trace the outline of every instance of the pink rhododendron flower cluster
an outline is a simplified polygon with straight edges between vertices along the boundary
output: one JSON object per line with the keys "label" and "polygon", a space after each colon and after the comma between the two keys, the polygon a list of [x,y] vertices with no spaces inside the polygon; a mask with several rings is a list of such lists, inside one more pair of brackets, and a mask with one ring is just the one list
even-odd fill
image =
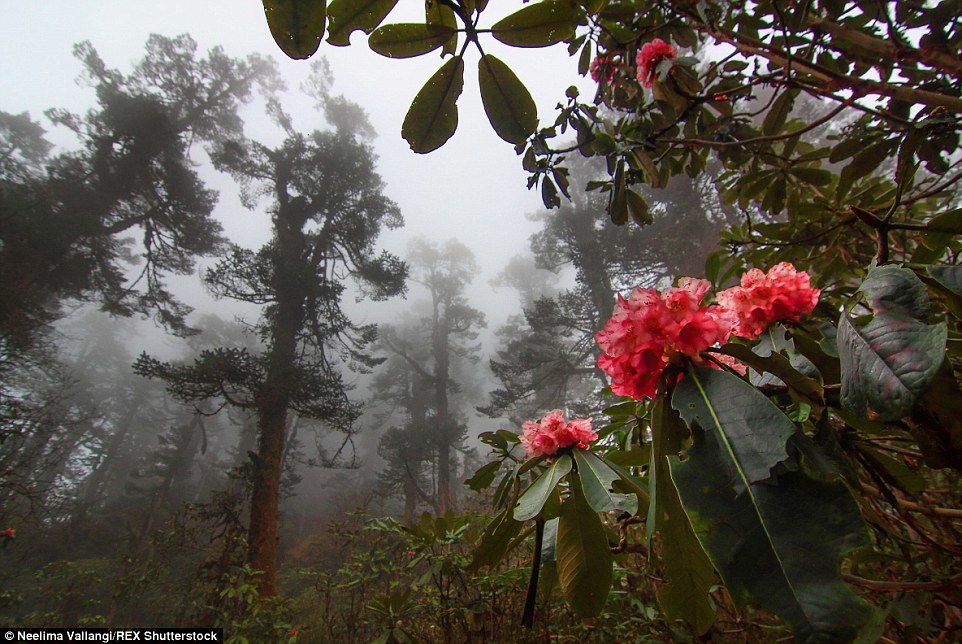
{"label": "pink rhododendron flower cluster", "polygon": [[593,430],[590,418],[573,419],[567,423],[561,410],[551,410],[538,422],[528,421],[524,422],[522,426],[523,432],[520,441],[528,457],[549,456],[556,454],[559,450],[574,446],[584,448],[592,441],[597,440],[598,436]]}
{"label": "pink rhododendron flower cluster", "polygon": [[610,57],[606,55],[598,55],[591,63],[589,67],[590,77],[597,83],[611,83],[614,76],[620,67],[620,59]]}
{"label": "pink rhododendron flower cluster", "polygon": [[776,320],[797,321],[803,316],[810,314],[818,302],[820,290],[811,288],[809,275],[805,272],[798,272],[792,264],[784,262],[771,268],[767,274],[755,267],[742,275],[739,286],[735,286],[717,294],[717,303],[732,312],[735,320],[732,332],[736,336],[753,339]]}
{"label": "pink rhododendron flower cluster", "polygon": [[627,299],[619,297],[614,313],[602,330],[596,333],[596,340],[604,353],[598,359],[598,365],[611,377],[611,388],[614,393],[638,399],[655,397],[660,376],[668,364],[679,363],[681,355],[700,360],[699,354],[710,346],[727,341],[733,322],[730,313],[716,305],[702,306],[701,301],[710,287],[710,281],[687,277],[681,279],[677,288],[668,289],[663,293],[653,289],[635,289]]}
{"label": "pink rhododendron flower cluster", "polygon": [[[740,284],[717,294],[715,305],[701,305],[702,300],[710,288],[709,281],[687,277],[679,279],[679,286],[662,292],[652,289],[636,288],[627,299],[620,297],[613,314],[602,330],[596,333],[596,339],[603,353],[598,359],[598,366],[609,375],[613,393],[637,399],[652,398],[656,395],[662,373],[669,364],[681,365],[685,357],[697,363],[704,361],[699,354],[710,347],[727,342],[730,335],[753,339],[772,323],[779,320],[794,322],[811,313],[818,301],[820,290],[811,288],[809,275],[786,262],[769,269],[767,274],[758,269],[751,269],[742,276]],[[710,366],[726,365],[744,376],[747,367],[728,356],[716,354]]]}
{"label": "pink rhododendron flower cluster", "polygon": [[651,88],[656,76],[656,68],[663,60],[676,58],[677,54],[676,48],[659,38],[655,38],[642,46],[636,56],[637,70],[637,78],[644,87]]}

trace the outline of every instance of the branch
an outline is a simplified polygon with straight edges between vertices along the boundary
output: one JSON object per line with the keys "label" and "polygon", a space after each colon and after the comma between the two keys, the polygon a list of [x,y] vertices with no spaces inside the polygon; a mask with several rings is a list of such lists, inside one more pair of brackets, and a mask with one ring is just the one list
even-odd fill
{"label": "branch", "polygon": [[759,56],[780,67],[793,67],[797,72],[808,75],[830,86],[840,86],[852,90],[856,96],[867,95],[887,96],[903,102],[927,105],[933,107],[940,106],[956,113],[962,113],[962,99],[937,92],[917,88],[893,85],[854,77],[831,71],[820,66],[795,59],[789,60],[783,53],[777,52],[768,44],[728,30],[714,29],[699,21],[696,28],[720,42],[727,43],[748,56]]}
{"label": "branch", "polygon": [[897,45],[888,41],[877,38],[869,34],[847,28],[832,21],[815,16],[809,16],[806,21],[809,26],[816,30],[829,34],[835,39],[847,40],[870,55],[881,57],[894,61],[918,61],[951,74],[957,78],[962,77],[962,59],[950,55],[940,51],[916,49],[907,44]]}
{"label": "branch", "polygon": [[841,578],[851,584],[875,591],[884,592],[917,591],[936,592],[954,589],[962,585],[962,572],[942,581],[910,582],[890,581],[872,580],[850,574],[842,573]]}

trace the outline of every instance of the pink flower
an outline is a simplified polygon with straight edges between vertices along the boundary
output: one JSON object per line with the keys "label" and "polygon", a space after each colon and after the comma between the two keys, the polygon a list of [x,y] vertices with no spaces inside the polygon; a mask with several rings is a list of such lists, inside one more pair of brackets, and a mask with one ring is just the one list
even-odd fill
{"label": "pink flower", "polygon": [[16,535],[16,530],[12,528],[8,528],[4,530],[2,534],[5,539],[14,539]]}
{"label": "pink flower", "polygon": [[520,441],[528,457],[549,456],[556,454],[559,450],[571,447],[587,448],[588,443],[598,438],[592,427],[590,418],[571,419],[570,423],[566,421],[561,410],[551,410],[538,422],[528,421],[524,422],[522,426],[523,432]]}
{"label": "pink flower", "polygon": [[606,55],[599,55],[590,63],[589,70],[591,78],[597,83],[610,83],[620,67],[620,59],[610,57]]}
{"label": "pink flower", "polygon": [[733,321],[731,314],[717,305],[702,305],[701,301],[710,288],[709,281],[687,277],[679,279],[679,286],[661,293],[653,289],[635,289],[627,299],[619,297],[613,314],[603,329],[596,333],[596,340],[604,353],[598,358],[598,366],[610,376],[612,392],[636,399],[653,398],[656,394],[661,374],[669,364],[680,364],[682,355],[700,362],[699,354],[710,346],[727,341]]}
{"label": "pink flower", "polygon": [[739,285],[718,293],[717,302],[731,313],[734,323],[732,334],[749,339],[757,338],[769,325],[778,320],[794,322],[811,313],[818,301],[820,290],[811,288],[809,275],[805,272],[798,272],[792,264],[784,262],[771,268],[767,274],[756,268],[751,269],[742,275]]}
{"label": "pink flower", "polygon": [[676,48],[659,38],[656,38],[642,46],[636,57],[637,69],[637,78],[645,88],[651,88],[657,73],[657,67],[662,61],[676,58],[677,54]]}

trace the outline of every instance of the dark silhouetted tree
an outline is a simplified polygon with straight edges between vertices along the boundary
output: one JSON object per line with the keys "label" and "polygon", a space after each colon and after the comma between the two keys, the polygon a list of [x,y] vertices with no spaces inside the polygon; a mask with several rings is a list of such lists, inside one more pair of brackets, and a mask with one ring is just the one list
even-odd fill
{"label": "dark silhouetted tree", "polygon": [[66,299],[94,300],[112,314],[152,314],[169,329],[187,334],[184,318],[189,309],[175,299],[165,285],[166,274],[190,274],[197,256],[208,255],[221,248],[220,225],[210,216],[217,196],[199,180],[192,153],[193,141],[211,143],[239,136],[242,127],[236,108],[249,99],[256,83],[273,86],[277,83],[272,64],[259,56],[233,59],[217,47],[199,58],[196,43],[186,35],[174,39],[153,35],[147,43],[145,56],[128,75],[107,66],[90,43],[76,45],[75,54],[84,66],[83,79],[96,93],[96,105],[82,116],[59,109],[47,110],[49,120],[74,132],[80,148],[52,156],[41,127],[26,115],[0,114],[0,334],[6,354],[28,348],[44,325],[59,316],[59,304]]}
{"label": "dark silhouetted tree", "polygon": [[214,295],[264,306],[255,329],[267,349],[255,354],[245,348],[225,347],[206,351],[191,365],[169,365],[143,356],[138,363],[139,372],[165,379],[171,392],[184,401],[198,401],[214,397],[257,414],[258,442],[252,466],[252,490],[248,539],[250,565],[264,573],[256,579],[263,595],[275,593],[278,509],[289,414],[317,420],[350,436],[360,408],[348,398],[342,368],[367,369],[377,363],[365,351],[376,336],[375,326],[354,324],[340,304],[350,282],[369,298],[379,301],[403,292],[407,269],[401,260],[374,247],[382,227],[394,228],[403,224],[399,208],[383,194],[383,183],[374,169],[375,153],[364,139],[371,129],[361,108],[339,97],[329,97],[323,77],[315,93],[334,128],[305,135],[294,131],[276,99],[268,102],[271,114],[286,133],[286,139],[274,148],[246,138],[224,142],[212,156],[216,165],[239,181],[245,205],[251,208],[268,196],[273,238],[256,252],[237,247],[205,274],[205,280]]}

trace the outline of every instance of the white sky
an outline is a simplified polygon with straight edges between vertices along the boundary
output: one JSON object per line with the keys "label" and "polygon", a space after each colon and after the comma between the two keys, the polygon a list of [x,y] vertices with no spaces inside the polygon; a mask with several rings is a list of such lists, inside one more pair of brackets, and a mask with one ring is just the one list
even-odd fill
{"label": "white sky", "polygon": [[[387,184],[386,194],[400,205],[407,224],[402,230],[382,236],[386,247],[403,255],[408,238],[419,234],[440,241],[457,236],[474,250],[482,269],[470,297],[476,302],[496,296],[487,281],[501,270],[510,257],[526,250],[528,235],[536,229],[523,215],[541,207],[539,192],[526,190],[525,174],[511,145],[499,140],[484,116],[477,87],[476,54],[467,55],[465,87],[459,103],[459,130],[443,148],[428,155],[415,155],[400,136],[401,124],[412,97],[442,62],[436,53],[413,59],[391,61],[368,50],[363,32],[355,32],[352,47],[336,48],[323,43],[318,54],[328,57],[336,79],[333,90],[358,103],[368,112],[380,137],[374,142],[379,158],[378,169]],[[173,36],[189,32],[203,52],[219,44],[234,57],[256,52],[273,57],[294,91],[307,72],[309,62],[288,60],[274,45],[258,0],[0,0],[3,24],[0,42],[0,109],[13,113],[27,111],[46,124],[42,110],[61,106],[81,113],[92,101],[91,91],[74,83],[81,66],[71,53],[74,43],[89,39],[109,66],[126,71],[140,58],[149,33]],[[592,83],[576,76],[576,63],[562,46],[540,49],[512,49],[488,38],[484,50],[505,60],[533,93],[542,122],[554,121],[554,105],[563,100],[565,88],[576,82],[584,92],[594,91]],[[267,219],[242,209],[236,199],[236,189],[229,179],[208,177],[221,194],[217,212],[231,240],[254,247],[267,231]],[[302,131],[325,125],[314,113],[294,100],[289,108]],[[417,19],[424,0],[403,0],[386,23]],[[520,6],[519,2],[490,3],[506,13]],[[518,306],[511,293],[497,295],[509,309]],[[489,323],[499,325],[504,316],[490,309]],[[47,135],[56,144],[67,140],[53,129]],[[249,124],[259,115],[245,114]]]}

